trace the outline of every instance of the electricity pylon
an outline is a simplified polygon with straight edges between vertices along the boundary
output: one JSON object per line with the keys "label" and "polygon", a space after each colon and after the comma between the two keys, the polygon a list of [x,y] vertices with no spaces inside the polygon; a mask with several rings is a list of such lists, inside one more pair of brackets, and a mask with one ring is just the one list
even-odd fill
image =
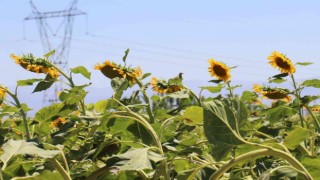
{"label": "electricity pylon", "polygon": [[[68,8],[64,10],[55,11],[47,12],[40,12],[33,2],[32,0],[29,0],[32,11],[32,13],[23,20],[35,20],[37,23],[38,29],[40,36],[42,45],[44,49],[45,53],[55,50],[55,53],[51,56],[49,60],[54,64],[58,66],[62,71],[67,72],[68,70],[68,59],[70,48],[72,36],[74,17],[80,15],[86,15],[86,13],[78,9],[77,10],[77,6],[78,0],[73,0]],[[49,103],[53,103],[58,101],[57,93],[63,90],[63,84],[60,78],[60,83],[55,83],[54,91],[46,90],[43,97],[43,105]],[[55,30],[49,25],[48,18],[57,18],[61,20],[59,26]],[[62,31],[61,35],[57,35]]]}

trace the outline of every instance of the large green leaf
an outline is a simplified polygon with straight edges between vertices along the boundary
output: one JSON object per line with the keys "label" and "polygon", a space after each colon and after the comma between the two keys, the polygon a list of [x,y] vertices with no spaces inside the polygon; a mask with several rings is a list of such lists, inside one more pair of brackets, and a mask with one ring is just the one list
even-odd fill
{"label": "large green leaf", "polygon": [[202,107],[194,106],[189,106],[185,111],[183,116],[185,116],[183,117],[189,120],[187,121],[191,123],[190,124],[196,125],[203,124],[203,109]]}
{"label": "large green leaf", "polygon": [[10,179],[13,180],[58,180],[63,179],[63,177],[59,172],[55,171],[44,170],[44,171],[39,174],[37,173],[34,174],[36,175],[25,177],[17,177]]}
{"label": "large green leaf", "polygon": [[302,83],[303,86],[309,87],[320,88],[320,80],[318,79],[310,79],[312,80],[307,80]]}
{"label": "large green leaf", "polygon": [[46,107],[43,108],[38,111],[35,115],[35,120],[39,122],[42,122],[47,121],[56,116],[58,116],[59,112],[62,111],[62,110],[64,106],[63,104],[53,104],[53,105]]}
{"label": "large green leaf", "polygon": [[284,144],[288,149],[293,150],[304,140],[309,137],[310,137],[310,134],[308,129],[300,127],[295,127],[293,130],[286,134],[288,135],[286,137],[285,135]]}
{"label": "large green leaf", "polygon": [[87,94],[83,87],[73,87],[72,89],[68,90],[66,90],[60,93],[59,97],[60,101],[64,102],[65,104],[70,105],[78,103],[85,98],[86,94]]}
{"label": "large green leaf", "polygon": [[126,153],[114,156],[115,157],[120,158],[121,160],[115,164],[115,167],[119,168],[120,171],[133,170],[137,171],[147,169],[152,169],[152,166],[151,161],[156,162],[161,161],[164,157],[150,150],[148,149],[150,148],[141,148],[137,149],[131,149],[128,151]]}
{"label": "large green leaf", "polygon": [[176,98],[180,98],[182,99],[191,97],[189,95],[190,91],[186,89],[184,90],[183,90],[172,93],[167,94],[166,97]]}
{"label": "large green leaf", "polygon": [[280,106],[273,108],[268,109],[263,111],[262,114],[263,115],[268,115],[269,119],[271,123],[278,122],[282,119],[286,117],[288,117],[294,115],[294,109],[285,105],[280,105]]}
{"label": "large green leaf", "polygon": [[315,180],[319,178],[317,177],[320,177],[320,157],[313,157],[315,158],[309,157],[306,157],[302,158],[301,162],[311,175]]}
{"label": "large green leaf", "polygon": [[75,68],[71,68],[71,72],[75,74],[79,74],[79,73],[83,75],[85,78],[90,79],[91,75],[91,74],[86,68],[82,66],[79,66]]}
{"label": "large green leaf", "polygon": [[212,155],[218,160],[222,160],[231,148],[238,146],[236,145],[244,144],[245,140],[241,136],[239,126],[241,124],[246,120],[247,116],[247,111],[245,107],[241,101],[237,100],[232,100],[224,102],[217,100],[212,101],[203,103],[204,111],[204,131],[206,136],[208,140],[213,146]]}
{"label": "large green leaf", "polygon": [[3,169],[4,169],[6,165],[13,156],[21,154],[36,155],[43,158],[52,158],[59,153],[61,152],[57,150],[45,150],[37,147],[36,144],[36,143],[31,142],[27,142],[23,140],[18,140],[16,141],[11,139],[7,142],[1,147],[3,151],[3,154],[1,154],[0,159],[4,164],[2,168]]}

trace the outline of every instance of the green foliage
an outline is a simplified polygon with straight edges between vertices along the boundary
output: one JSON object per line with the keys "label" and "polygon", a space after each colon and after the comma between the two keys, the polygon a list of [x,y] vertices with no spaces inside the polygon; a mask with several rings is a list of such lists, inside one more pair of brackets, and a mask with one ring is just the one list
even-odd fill
{"label": "green foliage", "polygon": [[[74,81],[75,74],[80,74],[90,81],[91,73],[83,65],[70,69],[71,74],[63,72],[47,59],[55,52],[51,51],[42,58],[36,58],[32,54],[23,56],[29,62],[39,62],[58,71],[61,78],[52,79],[48,74],[44,79],[33,78],[18,81],[14,93],[0,85],[0,141],[1,149],[0,153],[1,179],[50,179],[99,179],[182,179],[310,179],[319,177],[319,153],[320,145],[319,141],[320,113],[315,111],[317,106],[316,101],[320,95],[309,95],[302,92],[305,87],[320,88],[320,80],[313,79],[298,83],[294,80],[294,74],[282,73],[269,78],[269,83],[280,83],[292,80],[293,89],[273,88],[255,88],[254,92],[245,89],[240,96],[232,91],[241,86],[218,80],[211,80],[212,86],[200,86],[200,94],[205,90],[214,93],[216,97],[199,97],[190,89],[184,86],[182,79],[178,76],[163,82],[165,88],[173,84],[178,86],[160,95],[155,94],[149,96],[149,82],[144,82],[152,73],[146,73],[129,81],[125,78],[113,78],[111,82],[112,94],[91,104],[86,104],[85,99],[88,93],[86,89],[91,83],[77,85]],[[37,84],[33,92],[45,91],[61,80],[67,85],[58,95],[60,101],[38,110],[34,116],[26,113],[31,110],[26,103],[20,103],[17,88]],[[126,67],[126,61],[130,49],[127,49],[123,58],[124,66],[116,66],[132,73],[130,66]],[[274,100],[270,103],[260,99],[259,95]],[[295,63],[305,67],[309,62]]]}
{"label": "green foliage", "polygon": [[85,78],[90,79],[91,75],[91,71],[90,73],[86,68],[82,66],[77,66],[79,67],[73,68],[70,69],[72,73],[76,74],[80,74],[84,76]]}

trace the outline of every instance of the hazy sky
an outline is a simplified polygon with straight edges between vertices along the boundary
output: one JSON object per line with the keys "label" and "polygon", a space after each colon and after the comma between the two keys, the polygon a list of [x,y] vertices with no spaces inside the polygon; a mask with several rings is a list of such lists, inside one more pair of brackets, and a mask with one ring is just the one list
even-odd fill
{"label": "hazy sky", "polygon": [[[74,23],[73,40],[71,46],[68,66],[73,67],[80,65],[87,67],[92,73],[92,87],[102,87],[109,86],[107,80],[100,72],[93,70],[94,65],[107,59],[120,62],[126,48],[131,48],[127,63],[136,66],[140,65],[144,72],[152,72],[154,76],[165,78],[174,76],[180,72],[184,72],[184,80],[191,82],[205,82],[211,79],[207,71],[209,57],[226,63],[229,66],[239,66],[232,70],[233,80],[252,84],[264,81],[269,77],[278,73],[267,62],[267,58],[274,49],[285,54],[294,62],[310,61],[316,64],[309,67],[298,67],[296,75],[298,79],[319,78],[320,74],[318,69],[320,57],[320,0],[281,0],[240,0],[210,0],[202,1],[180,0],[163,0],[159,1],[141,0],[130,1],[120,0],[79,0],[78,8],[88,14],[88,34],[86,34],[86,16],[77,16]],[[10,87],[15,85],[16,80],[22,79],[43,77],[44,76],[24,71],[9,58],[10,53],[32,53],[39,55],[44,54],[35,20],[23,22],[23,19],[32,12],[28,0],[0,0],[0,20],[1,24],[0,43],[0,83]],[[40,12],[65,9],[71,1],[63,0],[50,1],[46,0],[33,0]],[[47,24],[52,24],[52,31],[56,31],[57,25],[63,19],[50,19]],[[53,38],[55,42],[61,41],[59,29],[57,38]]]}

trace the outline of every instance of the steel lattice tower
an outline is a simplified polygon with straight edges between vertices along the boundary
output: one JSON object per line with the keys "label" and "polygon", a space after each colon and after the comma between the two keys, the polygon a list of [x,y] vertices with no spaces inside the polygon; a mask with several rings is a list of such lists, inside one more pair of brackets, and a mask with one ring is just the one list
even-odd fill
{"label": "steel lattice tower", "polygon": [[[37,23],[38,29],[40,36],[42,45],[44,49],[45,53],[55,50],[55,53],[51,56],[49,60],[59,67],[62,71],[67,72],[68,70],[68,59],[70,48],[72,36],[74,17],[80,15],[86,15],[86,13],[76,8],[77,6],[78,0],[73,0],[68,8],[64,10],[56,11],[44,12],[40,12],[33,2],[32,0],[29,0],[32,11],[32,13],[23,20],[35,20]],[[58,102],[57,93],[63,90],[63,84],[60,78],[60,83],[56,83],[53,91],[48,90],[44,92],[43,100],[43,104]],[[55,18],[61,20],[59,25],[54,32],[49,24],[48,19]],[[57,36],[62,31],[61,35]]]}

